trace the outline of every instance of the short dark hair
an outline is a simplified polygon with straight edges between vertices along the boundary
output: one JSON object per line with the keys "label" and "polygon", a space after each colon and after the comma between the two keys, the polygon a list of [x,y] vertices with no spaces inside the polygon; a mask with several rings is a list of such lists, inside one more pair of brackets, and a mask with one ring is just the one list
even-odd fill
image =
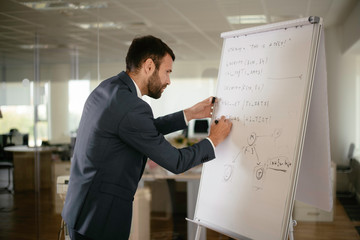
{"label": "short dark hair", "polygon": [[128,51],[126,58],[126,67],[127,71],[134,71],[138,70],[143,62],[150,58],[154,61],[156,69],[159,69],[162,60],[165,55],[168,54],[171,56],[173,61],[175,60],[175,56],[171,48],[160,39],[150,35],[146,36],[140,37],[134,39],[131,44]]}

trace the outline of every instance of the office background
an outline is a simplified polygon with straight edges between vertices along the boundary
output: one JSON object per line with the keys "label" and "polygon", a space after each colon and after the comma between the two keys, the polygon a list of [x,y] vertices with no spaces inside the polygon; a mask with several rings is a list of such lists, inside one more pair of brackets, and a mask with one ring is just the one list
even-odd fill
{"label": "office background", "polygon": [[[0,119],[0,133],[4,134],[15,128],[21,132],[29,134],[29,144],[34,145],[48,144],[60,146],[70,144],[72,136],[76,136],[76,129],[79,122],[83,103],[90,92],[103,80],[116,74],[125,69],[124,59],[131,40],[136,36],[151,34],[162,38],[175,51],[176,59],[171,77],[172,83],[159,100],[146,99],[151,105],[156,116],[181,109],[216,93],[217,73],[220,60],[222,45],[221,33],[223,32],[314,15],[324,17],[327,71],[328,77],[328,95],[332,160],[337,164],[347,164],[347,156],[350,143],[355,143],[355,155],[359,155],[360,137],[360,0],[309,0],[305,1],[285,0],[185,0],[181,1],[173,0],[128,0],[80,1],[74,0],[48,1],[5,0],[0,2],[0,107],[2,115]],[[360,179],[353,179],[353,188],[360,195]],[[355,162],[355,168],[360,164]]]}

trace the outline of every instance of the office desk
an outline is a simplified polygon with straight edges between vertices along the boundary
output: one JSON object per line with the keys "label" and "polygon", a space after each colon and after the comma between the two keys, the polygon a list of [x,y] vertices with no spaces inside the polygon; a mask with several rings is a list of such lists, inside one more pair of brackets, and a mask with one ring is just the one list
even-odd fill
{"label": "office desk", "polygon": [[26,146],[12,146],[3,148],[5,151],[12,152],[13,156],[14,169],[13,176],[14,191],[18,191],[35,190],[35,154],[39,153],[40,159],[40,174],[39,178],[40,182],[40,189],[51,189],[51,152],[56,149],[52,147],[46,147],[30,148]]}
{"label": "office desk", "polygon": [[[142,177],[141,181],[146,181],[165,180],[172,179],[176,181],[185,182],[187,183],[187,218],[192,219],[194,218],[194,216],[196,205],[198,192],[200,181],[201,173],[195,172],[190,171],[179,175],[167,174],[166,172],[160,173],[155,173],[153,174],[149,173],[145,173]],[[187,235],[187,239],[195,239],[197,227],[194,223],[187,222],[187,228],[188,230]],[[206,231],[202,231],[200,238],[202,240],[206,240]]]}

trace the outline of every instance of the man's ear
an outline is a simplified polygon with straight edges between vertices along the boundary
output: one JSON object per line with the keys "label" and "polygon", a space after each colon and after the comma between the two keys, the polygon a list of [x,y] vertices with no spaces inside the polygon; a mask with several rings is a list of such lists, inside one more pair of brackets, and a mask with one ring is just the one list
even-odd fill
{"label": "man's ear", "polygon": [[150,75],[154,72],[155,68],[155,64],[151,58],[148,58],[144,63],[144,67],[145,73]]}

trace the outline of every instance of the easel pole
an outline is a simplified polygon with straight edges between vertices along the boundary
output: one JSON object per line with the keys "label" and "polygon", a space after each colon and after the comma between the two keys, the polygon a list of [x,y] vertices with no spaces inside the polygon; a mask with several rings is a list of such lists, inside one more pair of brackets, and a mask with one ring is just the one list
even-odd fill
{"label": "easel pole", "polygon": [[201,231],[202,229],[202,225],[201,227],[198,223],[197,227],[196,236],[195,235],[195,240],[200,240]]}
{"label": "easel pole", "polygon": [[296,227],[297,223],[295,219],[294,221],[292,217],[290,218],[289,229],[289,240],[294,240],[294,234],[293,236],[294,227],[295,225]]}

